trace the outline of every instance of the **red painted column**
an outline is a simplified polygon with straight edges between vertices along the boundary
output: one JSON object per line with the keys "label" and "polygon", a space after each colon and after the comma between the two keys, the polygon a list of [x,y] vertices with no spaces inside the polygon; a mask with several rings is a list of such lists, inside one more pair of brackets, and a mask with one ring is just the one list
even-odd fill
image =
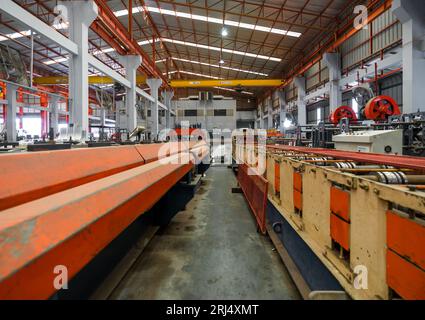
{"label": "red painted column", "polygon": [[[19,129],[23,129],[23,123],[24,109],[21,105],[21,107],[19,107]],[[18,91],[18,101],[19,103],[23,103],[24,101],[23,93],[20,89],[20,91]]]}
{"label": "red painted column", "polygon": [[[93,109],[89,107],[88,110],[88,115],[91,116],[93,115]],[[89,129],[89,133],[92,133],[92,129],[89,124],[89,128],[87,129]],[[89,122],[90,124],[90,121]]]}
{"label": "red painted column", "polygon": [[[47,136],[48,132],[48,128],[47,127],[48,121],[47,117],[48,113],[47,111],[42,111],[40,112],[41,120],[41,135],[43,136]],[[47,108],[48,106],[48,98],[46,94],[44,94],[40,96],[40,106],[44,108]]]}
{"label": "red painted column", "polygon": [[[7,123],[6,122],[7,112],[7,105],[3,105],[2,108],[3,112],[2,110],[3,118],[3,124]],[[2,93],[2,97],[0,98],[5,99],[6,99],[6,86],[3,82],[1,85]]]}
{"label": "red painted column", "polygon": [[[65,101],[66,105],[66,112],[69,112],[69,100],[70,99],[66,98],[66,103]],[[69,114],[67,114],[66,117],[66,122],[68,126],[69,123]]]}

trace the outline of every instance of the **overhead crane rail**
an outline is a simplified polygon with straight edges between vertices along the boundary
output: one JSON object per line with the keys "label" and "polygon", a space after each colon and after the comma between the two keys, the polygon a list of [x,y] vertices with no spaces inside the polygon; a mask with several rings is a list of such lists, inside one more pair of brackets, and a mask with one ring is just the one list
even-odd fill
{"label": "overhead crane rail", "polygon": [[257,79],[251,80],[239,79],[233,79],[229,80],[171,80],[170,83],[171,87],[176,88],[190,88],[213,87],[277,87],[283,84],[283,81],[280,79]]}
{"label": "overhead crane rail", "polygon": [[[283,82],[279,79],[256,79],[252,80],[240,79],[232,79],[228,80],[171,80],[169,83],[172,88],[194,88],[217,87],[279,87]],[[64,76],[53,76],[51,77],[38,77],[33,80],[35,84],[42,85],[57,85],[61,84],[64,85],[68,84],[68,77]],[[112,78],[105,76],[89,76],[89,84],[112,84],[115,82]],[[143,75],[139,75],[136,79],[137,84],[146,84],[147,77]]]}

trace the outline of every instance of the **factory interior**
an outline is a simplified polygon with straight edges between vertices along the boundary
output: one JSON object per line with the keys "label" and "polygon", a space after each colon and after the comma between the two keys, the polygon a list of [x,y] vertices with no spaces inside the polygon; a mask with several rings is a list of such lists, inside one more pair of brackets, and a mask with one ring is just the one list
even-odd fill
{"label": "factory interior", "polygon": [[[0,300],[276,301],[311,300],[425,300],[425,3],[420,0],[0,0]],[[241,308],[214,307],[208,315],[255,315],[259,304],[247,306],[242,303]],[[166,313],[198,317],[198,309],[174,307]]]}

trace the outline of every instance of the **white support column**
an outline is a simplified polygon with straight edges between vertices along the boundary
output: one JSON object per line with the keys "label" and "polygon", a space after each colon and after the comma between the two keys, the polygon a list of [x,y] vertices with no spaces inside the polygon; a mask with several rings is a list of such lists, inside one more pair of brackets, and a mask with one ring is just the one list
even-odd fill
{"label": "white support column", "polygon": [[171,126],[171,119],[172,101],[173,96],[174,98],[174,93],[172,90],[162,91],[162,95],[164,102],[164,103],[168,109],[167,111],[166,109],[166,129],[172,129]]}
{"label": "white support column", "polygon": [[410,113],[419,111],[425,111],[425,92],[424,88],[425,82],[425,22],[424,18],[425,14],[425,9],[423,0],[394,0],[392,4],[392,12],[402,24],[403,54],[403,113]]}
{"label": "white support column", "polygon": [[283,135],[285,132],[285,126],[284,126],[286,118],[286,112],[287,108],[286,95],[284,90],[280,91],[277,91],[278,96],[279,98],[280,116],[280,131]]}
{"label": "white support column", "polygon": [[137,121],[136,98],[136,89],[137,85],[136,78],[137,69],[140,65],[142,61],[141,57],[137,55],[129,55],[127,56],[120,56],[119,60],[124,67],[126,71],[126,78],[130,83],[131,87],[126,89],[126,128],[128,132],[132,132],[137,126]]}
{"label": "white support column", "polygon": [[296,77],[294,80],[296,86],[298,91],[297,108],[297,117],[298,125],[303,126],[307,124],[307,114],[305,98],[306,94],[306,82],[304,77]]}
{"label": "white support column", "polygon": [[88,115],[88,103],[89,99],[88,80],[88,30],[91,24],[98,15],[98,7],[92,0],[86,1],[67,1],[62,3],[68,8],[68,16],[70,24],[69,33],[69,38],[78,45],[78,55],[71,55],[69,61],[69,93],[71,101],[70,106],[70,123],[73,124],[74,139],[83,140],[87,137],[89,124]]}
{"label": "white support column", "polygon": [[150,87],[151,91],[151,95],[154,99],[154,102],[151,103],[151,117],[152,121],[151,134],[152,139],[157,140],[159,132],[158,113],[158,93],[159,89],[162,84],[162,80],[161,79],[151,78],[152,79],[147,79],[146,83]]}
{"label": "white support column", "polygon": [[341,70],[340,53],[325,53],[323,58],[324,64],[328,67],[329,71],[329,103],[331,112],[335,110],[342,105],[342,92],[339,85],[339,82],[341,78]]}
{"label": "white support column", "polygon": [[263,105],[262,105],[260,106],[259,107],[260,118],[259,123],[259,128],[257,129],[264,129],[264,116]]}
{"label": "white support column", "polygon": [[273,127],[273,95],[268,101],[267,107],[268,117],[268,121],[267,125],[268,129],[272,129]]}
{"label": "white support column", "polygon": [[6,131],[7,135],[7,141],[10,142],[16,142],[17,140],[16,120],[17,106],[18,105],[17,98],[17,86],[8,83],[6,88],[7,92],[6,93],[8,105],[7,103]]}
{"label": "white support column", "polygon": [[[127,127],[127,117],[126,108],[123,100],[118,100],[120,101],[116,101],[116,117],[115,128],[120,129],[126,129]],[[125,135],[123,132],[120,139],[124,141],[128,139],[128,135]]]}
{"label": "white support column", "polygon": [[55,96],[51,96],[50,103],[50,110],[51,108],[50,117],[50,126],[53,130],[54,137],[55,139],[58,133],[58,108],[59,97]]}
{"label": "white support column", "polygon": [[106,122],[106,110],[103,106],[100,110],[100,124],[103,128],[105,126]]}

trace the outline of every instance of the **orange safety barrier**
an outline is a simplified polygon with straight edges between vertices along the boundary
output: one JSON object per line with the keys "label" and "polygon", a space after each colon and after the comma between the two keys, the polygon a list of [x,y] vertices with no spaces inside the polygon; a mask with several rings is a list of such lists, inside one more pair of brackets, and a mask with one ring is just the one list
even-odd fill
{"label": "orange safety barrier", "polygon": [[241,164],[238,168],[238,172],[237,179],[242,190],[245,196],[256,219],[259,230],[264,234],[266,233],[266,211],[267,201],[268,185],[268,181],[260,175],[256,174],[250,175],[248,170],[256,170],[249,167],[245,164]]}

